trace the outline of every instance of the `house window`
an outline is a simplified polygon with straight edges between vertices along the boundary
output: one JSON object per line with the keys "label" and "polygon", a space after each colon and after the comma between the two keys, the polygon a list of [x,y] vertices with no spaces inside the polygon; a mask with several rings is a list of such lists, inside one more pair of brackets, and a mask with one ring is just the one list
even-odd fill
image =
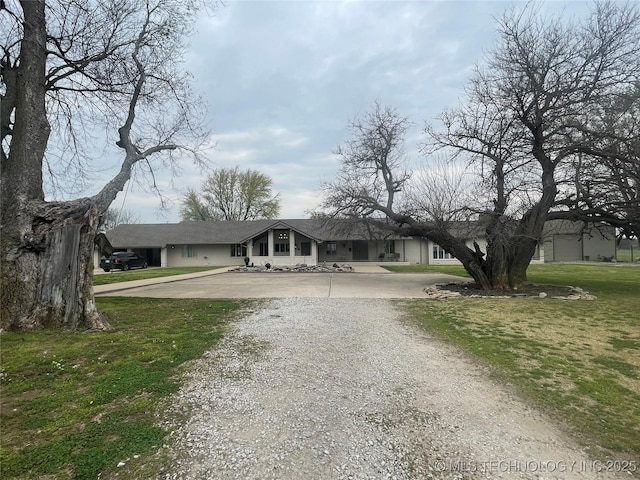
{"label": "house window", "polygon": [[259,243],[259,256],[268,256],[268,243],[264,242],[260,242],[262,243]]}
{"label": "house window", "polygon": [[447,252],[438,245],[434,243],[433,250],[433,259],[449,259],[453,258],[450,253]]}
{"label": "house window", "polygon": [[231,248],[231,257],[246,257],[247,253],[247,248],[245,245],[239,244],[234,244],[230,246]]}
{"label": "house window", "polygon": [[311,242],[301,242],[301,255],[304,256],[310,256],[311,254]]}
{"label": "house window", "polygon": [[290,244],[288,243],[277,243],[273,246],[275,246],[275,253],[289,253],[290,251]]}
{"label": "house window", "polygon": [[197,251],[197,249],[195,245],[183,245],[182,252],[182,257],[185,258],[193,258],[198,256]]}
{"label": "house window", "polygon": [[326,253],[329,255],[336,255],[337,253],[337,243],[335,242],[327,242],[326,247]]}
{"label": "house window", "polygon": [[385,253],[388,254],[395,254],[395,241],[393,240],[386,240],[385,243]]}

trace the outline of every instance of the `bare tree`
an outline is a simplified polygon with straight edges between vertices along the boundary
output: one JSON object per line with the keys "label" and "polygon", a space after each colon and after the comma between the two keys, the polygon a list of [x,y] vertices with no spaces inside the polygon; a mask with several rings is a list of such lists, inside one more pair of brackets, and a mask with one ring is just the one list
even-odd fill
{"label": "bare tree", "polygon": [[234,169],[220,168],[213,171],[202,184],[201,196],[189,189],[182,202],[181,216],[185,220],[248,220],[277,218],[280,210],[280,202],[277,194],[273,196],[272,189],[272,179],[266,175],[251,169],[242,172],[237,165]]}
{"label": "bare tree", "polygon": [[403,190],[404,196],[401,210],[408,213],[416,220],[437,222],[446,225],[457,222],[464,222],[474,215],[468,205],[477,204],[480,196],[477,191],[477,186],[473,182],[474,178],[468,174],[464,165],[460,165],[444,157],[435,156],[428,159],[419,169],[412,171],[411,176]]}
{"label": "bare tree", "polygon": [[139,216],[133,211],[128,209],[120,210],[113,208],[109,208],[105,214],[101,216],[99,230],[105,232],[110,230],[121,224],[136,224],[140,223]]}
{"label": "bare tree", "polygon": [[[487,289],[517,288],[527,281],[526,272],[551,212],[558,216],[567,215],[569,200],[577,206],[574,185],[584,185],[575,166],[581,155],[599,159],[612,158],[612,147],[596,153],[591,142],[595,134],[615,141],[616,148],[637,152],[638,131],[628,130],[624,136],[605,129],[605,124],[590,119],[591,112],[598,112],[640,82],[640,43],[640,15],[635,5],[610,2],[595,3],[591,16],[583,23],[562,22],[560,18],[543,18],[534,4],[507,11],[497,23],[501,41],[487,56],[486,67],[477,68],[469,86],[465,103],[440,115],[443,129],[427,125],[428,140],[423,146],[423,153],[429,155],[439,151],[450,152],[457,161],[466,161],[468,170],[477,174],[477,200],[465,209],[482,223],[487,241],[485,252],[476,243],[471,249],[444,218],[438,218],[437,209],[422,217],[399,198],[407,186],[407,173],[397,162],[403,130],[394,127],[399,124],[406,127],[406,120],[393,111],[376,105],[372,113],[364,116],[365,129],[356,121],[351,126],[355,134],[354,142],[366,151],[365,155],[353,155],[342,148],[343,168],[336,181],[327,186],[328,195],[326,205],[336,214],[363,216],[381,214],[394,222],[396,230],[405,234],[430,238],[458,259],[480,287]],[[379,144],[394,147],[394,152],[378,148]],[[595,196],[581,194],[583,207],[587,199]],[[583,219],[605,218],[596,214]]]}
{"label": "bare tree", "polygon": [[[476,272],[481,253],[467,247],[464,236],[460,236],[457,222],[463,210],[455,197],[462,182],[460,176],[449,170],[447,174],[450,182],[446,184],[434,181],[433,172],[420,175],[427,183],[423,185],[411,184],[411,176],[405,168],[404,137],[410,123],[407,117],[403,117],[394,108],[383,106],[377,101],[370,111],[351,121],[349,127],[353,136],[335,151],[342,160],[342,166],[334,181],[323,184],[325,199],[322,206],[331,216],[366,219],[370,225],[392,230],[399,234],[431,239],[460,260],[474,278],[481,279],[480,272]],[[440,170],[447,170],[441,163]]]}
{"label": "bare tree", "polygon": [[[188,74],[178,68],[184,52],[184,41],[198,10],[198,0],[80,0],[49,2],[42,0],[4,1],[0,21],[3,25],[1,103],[1,199],[2,203],[1,236],[2,282],[0,303],[2,328],[25,329],[52,326],[68,329],[85,328],[108,328],[108,323],[95,307],[92,283],[92,262],[93,242],[101,217],[131,176],[134,165],[149,175],[151,187],[156,189],[154,171],[163,165],[175,169],[183,151],[195,153],[206,140],[206,131],[201,128],[203,117],[199,109],[202,104],[190,91]],[[63,146],[57,150],[69,158],[65,170],[83,160],[93,144],[83,144],[89,134],[80,126],[89,124],[99,128],[104,127],[124,157],[117,173],[95,196],[66,201],[45,201],[44,178],[55,174],[55,164],[44,154],[51,145]]]}
{"label": "bare tree", "polygon": [[632,238],[640,235],[640,83],[625,92],[621,92],[591,111],[588,121],[578,126],[579,132],[584,138],[583,146],[570,164],[567,184],[561,187],[562,194],[557,201],[557,207],[549,215],[553,218],[567,218],[575,220],[604,221],[616,227],[620,235]]}
{"label": "bare tree", "polygon": [[[482,214],[488,220],[487,229],[488,247],[482,268],[488,275],[489,285],[494,288],[517,287],[526,280],[526,270],[541,236],[545,221],[564,204],[575,194],[571,186],[577,186],[574,164],[592,148],[591,140],[583,133],[587,125],[603,137],[612,133],[604,124],[596,125],[592,116],[639,81],[640,47],[637,41],[640,31],[640,15],[635,5],[610,2],[593,4],[591,16],[582,23],[562,22],[560,18],[543,18],[534,7],[508,11],[499,21],[500,44],[489,55],[486,68],[477,70],[468,92],[468,101],[463,107],[445,112],[442,117],[445,131],[426,128],[432,140],[426,147],[427,151],[445,148],[466,156],[479,170],[482,180],[492,190],[493,206]],[[586,220],[609,219],[583,215],[573,217]],[[620,143],[628,145],[634,142],[633,137],[620,138]]]}

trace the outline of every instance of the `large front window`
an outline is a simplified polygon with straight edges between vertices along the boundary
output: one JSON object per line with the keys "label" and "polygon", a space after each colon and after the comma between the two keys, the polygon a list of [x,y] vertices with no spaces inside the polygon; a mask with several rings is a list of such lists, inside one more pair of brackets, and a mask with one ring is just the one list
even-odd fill
{"label": "large front window", "polygon": [[182,257],[185,258],[190,258],[197,257],[197,249],[195,245],[183,245],[182,252]]}
{"label": "large front window", "polygon": [[275,243],[274,248],[275,246],[275,253],[276,255],[280,254],[280,255],[284,254],[288,254],[290,251],[290,244],[288,243]]}
{"label": "large front window", "polygon": [[246,257],[247,255],[247,248],[245,245],[239,244],[235,244],[231,245],[231,257]]}
{"label": "large front window", "polygon": [[451,259],[453,258],[450,253],[447,252],[438,245],[434,244],[433,249],[433,259]]}
{"label": "large front window", "polygon": [[327,242],[326,247],[326,253],[329,255],[336,255],[337,253],[337,243],[335,242]]}
{"label": "large front window", "polygon": [[386,240],[385,243],[385,253],[388,254],[395,254],[395,240]]}

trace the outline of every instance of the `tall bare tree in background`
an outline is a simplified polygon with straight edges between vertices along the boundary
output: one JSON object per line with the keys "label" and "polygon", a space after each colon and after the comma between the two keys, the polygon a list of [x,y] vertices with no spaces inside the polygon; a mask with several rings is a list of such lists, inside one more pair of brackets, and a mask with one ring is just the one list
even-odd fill
{"label": "tall bare tree in background", "polygon": [[106,232],[121,224],[140,224],[140,217],[133,211],[128,209],[123,209],[109,208],[101,217],[99,231]]}
{"label": "tall bare tree in background", "polygon": [[[1,139],[1,273],[0,319],[2,329],[28,329],[52,326],[68,329],[87,328],[107,328],[108,324],[95,307],[92,282],[92,262],[93,242],[101,216],[130,179],[134,168],[147,174],[153,189],[155,168],[174,168],[184,152],[196,153],[208,136],[202,128],[203,114],[201,103],[190,90],[188,73],[180,68],[186,38],[200,6],[198,0],[25,0],[3,2],[0,20],[2,28]],[[46,201],[43,183],[55,173],[56,162],[47,153],[56,150],[65,162],[62,168],[68,172],[74,164],[78,171],[83,171],[82,161],[87,151],[94,148],[87,125],[107,135],[122,159],[117,174],[94,196],[65,201]]]}
{"label": "tall bare tree in background", "polygon": [[589,122],[578,126],[579,133],[584,139],[584,145],[571,163],[564,196],[556,203],[561,207],[550,213],[551,218],[566,218],[576,220],[604,221],[616,227],[621,237],[636,238],[640,235],[640,83],[636,83],[627,90],[623,90],[600,105],[594,106],[589,116]]}
{"label": "tall bare tree in background", "polygon": [[203,183],[199,193],[189,188],[182,201],[181,216],[183,220],[209,221],[213,220],[240,221],[277,218],[280,211],[280,204],[279,195],[272,193],[272,179],[268,176],[252,169],[241,171],[238,166],[234,168],[219,168],[214,170]]}
{"label": "tall bare tree in background", "polygon": [[[564,218],[586,221],[603,221],[637,234],[638,216],[638,87],[640,80],[640,14],[636,5],[613,2],[594,3],[590,17],[580,22],[542,16],[536,3],[508,11],[498,20],[499,44],[487,54],[485,66],[477,68],[468,88],[465,103],[441,114],[441,128],[429,124],[425,131],[428,139],[422,147],[425,156],[443,151],[476,175],[475,199],[455,215],[436,205],[429,209],[412,199],[411,182],[402,162],[402,144],[408,121],[391,108],[375,105],[372,111],[351,123],[353,138],[338,150],[344,165],[336,180],[324,186],[327,194],[324,207],[336,215],[382,218],[399,233],[431,239],[462,262],[477,284],[484,289],[515,289],[527,281],[526,272],[549,218]],[[463,213],[482,224],[488,244],[483,252],[476,243],[472,248],[465,244],[464,233],[454,230],[452,222]]]}

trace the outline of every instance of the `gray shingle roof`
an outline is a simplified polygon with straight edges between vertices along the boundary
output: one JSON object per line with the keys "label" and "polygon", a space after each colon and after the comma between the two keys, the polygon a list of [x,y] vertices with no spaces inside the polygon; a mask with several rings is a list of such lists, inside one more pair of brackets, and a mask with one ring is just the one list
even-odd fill
{"label": "gray shingle roof", "polygon": [[[174,244],[232,244],[243,243],[273,228],[291,228],[295,231],[317,241],[339,241],[402,238],[381,227],[368,226],[360,221],[352,219],[347,220],[333,219],[287,219],[283,220],[229,221],[206,222],[202,221],[187,221],[171,224],[122,224],[105,234],[115,248],[140,248],[163,247]],[[455,222],[450,225],[450,231],[454,236],[467,239],[483,237],[485,228],[482,222]],[[583,224],[563,221],[547,222],[545,233],[578,233]]]}
{"label": "gray shingle roof", "polygon": [[369,231],[361,224],[353,222],[346,222],[349,228],[345,228],[345,221],[335,221],[319,219],[287,219],[285,220],[223,221],[206,222],[202,221],[184,221],[179,223],[155,224],[122,224],[107,232],[106,236],[114,247],[140,248],[161,247],[173,244],[234,244],[244,242],[272,228],[291,228],[295,231],[317,241],[338,240],[364,240],[374,238],[384,238],[389,236],[389,232],[378,231],[374,232]]}

